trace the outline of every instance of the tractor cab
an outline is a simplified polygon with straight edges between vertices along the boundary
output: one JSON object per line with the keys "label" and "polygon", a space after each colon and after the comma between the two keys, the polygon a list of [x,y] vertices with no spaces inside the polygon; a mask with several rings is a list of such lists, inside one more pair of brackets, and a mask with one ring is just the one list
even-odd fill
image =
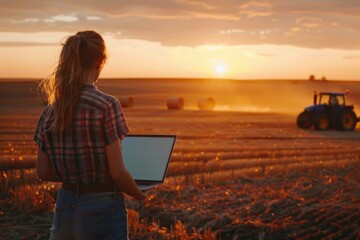
{"label": "tractor cab", "polygon": [[353,110],[355,108],[351,105],[346,105],[346,96],[348,92],[344,93],[334,92],[320,92],[318,95],[315,91],[313,101],[313,105],[305,108],[303,112],[298,115],[297,121],[297,125],[301,128],[311,128],[313,125],[316,130],[326,130],[330,128],[334,129],[345,130],[354,130],[356,124],[359,120],[356,116]]}
{"label": "tractor cab", "polygon": [[[335,107],[340,106],[345,106],[345,98],[346,94],[344,93],[334,93],[324,92],[319,94],[319,103],[317,104],[322,104]],[[316,106],[316,101],[315,104]]]}

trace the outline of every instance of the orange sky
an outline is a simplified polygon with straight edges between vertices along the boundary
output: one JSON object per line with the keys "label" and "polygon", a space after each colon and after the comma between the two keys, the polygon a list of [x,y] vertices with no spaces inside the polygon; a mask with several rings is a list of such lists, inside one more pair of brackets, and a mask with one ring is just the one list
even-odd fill
{"label": "orange sky", "polygon": [[356,0],[320,0],[316,1],[304,0],[249,1],[241,0],[176,0],[150,1],[144,0],[124,1],[90,2],[85,0],[74,1],[54,1],[41,0],[20,2],[10,1],[2,2],[0,14],[0,77],[37,77],[42,78],[51,73],[59,54],[61,40],[79,30],[91,29],[100,32],[105,38],[109,54],[108,64],[104,68],[101,77],[215,77],[241,79],[307,79],[310,74],[314,74],[318,79],[324,76],[328,79],[347,80],[360,80],[360,14],[360,2]]}

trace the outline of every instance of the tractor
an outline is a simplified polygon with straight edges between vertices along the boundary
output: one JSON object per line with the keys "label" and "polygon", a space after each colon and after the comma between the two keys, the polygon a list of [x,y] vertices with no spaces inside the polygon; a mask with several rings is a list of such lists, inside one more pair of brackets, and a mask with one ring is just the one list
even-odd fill
{"label": "tractor", "polygon": [[298,127],[305,129],[310,129],[313,125],[316,130],[323,131],[329,129],[336,129],[344,131],[350,131],[354,130],[357,123],[360,119],[359,120],[353,110],[354,109],[353,105],[346,105],[345,98],[348,93],[322,92],[321,91],[318,95],[315,91],[314,94],[313,105],[305,108],[303,112],[300,113],[297,118],[297,123]]}

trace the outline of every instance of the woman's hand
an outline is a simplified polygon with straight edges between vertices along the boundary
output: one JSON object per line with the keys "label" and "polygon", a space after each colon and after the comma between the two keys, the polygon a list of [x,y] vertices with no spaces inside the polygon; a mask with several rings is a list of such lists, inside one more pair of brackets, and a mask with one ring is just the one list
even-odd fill
{"label": "woman's hand", "polygon": [[112,179],[123,192],[130,196],[131,196],[137,200],[145,200],[146,196],[138,187],[130,174],[126,169],[123,161],[120,140],[118,140],[113,143],[106,146],[106,151],[109,167],[109,172]]}

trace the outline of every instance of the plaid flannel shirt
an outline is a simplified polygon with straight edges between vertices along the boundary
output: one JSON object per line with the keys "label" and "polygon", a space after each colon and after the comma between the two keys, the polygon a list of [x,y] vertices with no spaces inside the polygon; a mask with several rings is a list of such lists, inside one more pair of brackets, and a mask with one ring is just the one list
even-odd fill
{"label": "plaid flannel shirt", "polygon": [[40,116],[35,134],[34,139],[40,149],[47,154],[56,172],[63,182],[70,183],[80,183],[84,184],[95,183],[111,183],[105,146],[110,144],[127,134],[129,130],[127,125],[119,102],[117,98],[99,91],[94,85],[84,85],[82,89],[82,93],[80,101],[70,127],[63,131],[58,133],[48,130],[53,120],[53,115],[51,109],[51,105],[46,106]]}

